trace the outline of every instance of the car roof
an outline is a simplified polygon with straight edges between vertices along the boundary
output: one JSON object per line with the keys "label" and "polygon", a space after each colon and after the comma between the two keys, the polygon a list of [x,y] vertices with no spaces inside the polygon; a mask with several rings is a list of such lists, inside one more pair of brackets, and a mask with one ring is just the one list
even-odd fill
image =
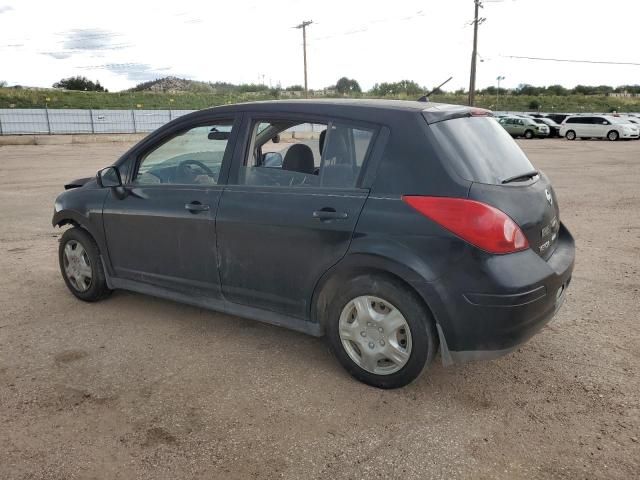
{"label": "car roof", "polygon": [[475,115],[491,115],[491,111],[466,106],[427,102],[402,100],[372,99],[301,99],[297,100],[277,100],[259,101],[225,105],[210,108],[209,111],[222,112],[254,111],[259,112],[305,113],[331,114],[349,117],[360,117],[364,120],[370,119],[371,114],[416,113],[422,113],[428,123],[433,123],[447,119]]}

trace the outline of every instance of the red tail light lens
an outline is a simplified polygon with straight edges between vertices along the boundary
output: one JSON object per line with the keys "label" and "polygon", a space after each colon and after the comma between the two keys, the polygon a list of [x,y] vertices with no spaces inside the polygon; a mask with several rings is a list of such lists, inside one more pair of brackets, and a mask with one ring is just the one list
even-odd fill
{"label": "red tail light lens", "polygon": [[425,216],[469,243],[481,249],[491,253],[504,254],[520,251],[529,248],[528,242],[521,229],[510,217],[500,210],[484,203],[472,200],[457,198],[418,196],[402,196],[403,201]]}

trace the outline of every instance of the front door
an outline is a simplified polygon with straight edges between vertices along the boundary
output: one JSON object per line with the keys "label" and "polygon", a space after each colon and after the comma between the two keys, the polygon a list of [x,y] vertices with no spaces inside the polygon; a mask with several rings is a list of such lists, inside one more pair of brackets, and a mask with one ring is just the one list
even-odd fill
{"label": "front door", "polygon": [[304,121],[300,119],[277,118],[248,121],[251,137],[245,153],[234,159],[229,182],[222,195],[216,219],[220,272],[223,296],[231,302],[267,309],[300,318],[307,318],[314,287],[322,275],[346,254],[357,221],[369,191],[358,187],[358,178],[375,132],[373,128],[326,121]]}
{"label": "front door", "polygon": [[187,128],[170,134],[131,159],[134,163],[129,181],[125,186],[126,196],[109,193],[103,209],[103,216],[110,261],[117,278],[139,281],[196,295],[220,296],[219,277],[216,266],[215,212],[223,188],[218,183],[224,161],[230,161],[232,144],[230,140],[233,120],[222,120]]}

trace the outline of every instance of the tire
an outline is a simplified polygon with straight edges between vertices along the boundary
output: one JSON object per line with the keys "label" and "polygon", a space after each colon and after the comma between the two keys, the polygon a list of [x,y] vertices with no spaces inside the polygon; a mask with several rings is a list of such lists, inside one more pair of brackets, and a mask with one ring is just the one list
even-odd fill
{"label": "tire", "polygon": [[[437,350],[437,336],[432,316],[417,296],[398,282],[383,276],[362,275],[346,281],[341,287],[329,304],[326,328],[329,345],[334,355],[346,370],[356,379],[371,386],[384,389],[399,388],[411,383],[433,359]],[[395,356],[394,361],[385,355]],[[359,352],[368,352],[366,357]],[[365,361],[378,357],[376,361]]]}
{"label": "tire", "polygon": [[59,263],[62,276],[68,288],[78,299],[89,302],[93,302],[103,299],[112,292],[107,286],[106,279],[97,244],[87,231],[79,227],[75,227],[65,231],[60,240],[59,247]]}
{"label": "tire", "polygon": [[619,134],[617,131],[613,130],[612,130],[607,133],[607,139],[610,141],[617,141],[619,138]]}
{"label": "tire", "polygon": [[524,134],[524,137],[527,139],[531,139],[535,136],[534,135],[533,131],[529,130],[526,130]]}
{"label": "tire", "polygon": [[566,132],[565,137],[567,140],[574,141],[576,138],[576,132],[572,130],[570,130]]}

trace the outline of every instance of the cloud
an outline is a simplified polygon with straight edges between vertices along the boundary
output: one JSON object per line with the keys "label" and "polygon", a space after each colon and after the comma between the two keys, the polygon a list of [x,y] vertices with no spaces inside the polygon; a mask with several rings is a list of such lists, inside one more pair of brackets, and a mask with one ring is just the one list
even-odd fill
{"label": "cloud", "polygon": [[1,14],[14,10],[13,7],[6,5],[0,5],[0,14]]}
{"label": "cloud", "polygon": [[[85,69],[103,69],[118,75],[125,76],[128,80],[136,82],[143,82],[167,76],[171,70],[171,67],[154,67],[148,64],[132,62],[133,63],[112,63],[83,67]],[[189,78],[189,75],[181,75],[173,74],[185,78]]]}
{"label": "cloud", "polygon": [[60,51],[58,52],[40,52],[41,54],[50,56],[54,58],[59,60],[61,59],[65,59],[71,57],[72,53],[64,51]]}
{"label": "cloud", "polygon": [[123,43],[115,43],[113,40],[121,35],[107,30],[92,28],[87,29],[73,29],[63,33],[64,39],[60,42],[63,48],[60,50],[39,52],[40,54],[49,56],[56,59],[66,59],[76,54],[88,54],[92,57],[103,57],[105,52],[111,50],[116,50],[125,48],[130,45]]}
{"label": "cloud", "polygon": [[76,50],[87,51],[111,49],[118,46],[112,40],[120,35],[107,30],[92,28],[88,29],[74,29],[70,30],[65,33],[65,39],[63,43],[64,48],[68,50]]}

